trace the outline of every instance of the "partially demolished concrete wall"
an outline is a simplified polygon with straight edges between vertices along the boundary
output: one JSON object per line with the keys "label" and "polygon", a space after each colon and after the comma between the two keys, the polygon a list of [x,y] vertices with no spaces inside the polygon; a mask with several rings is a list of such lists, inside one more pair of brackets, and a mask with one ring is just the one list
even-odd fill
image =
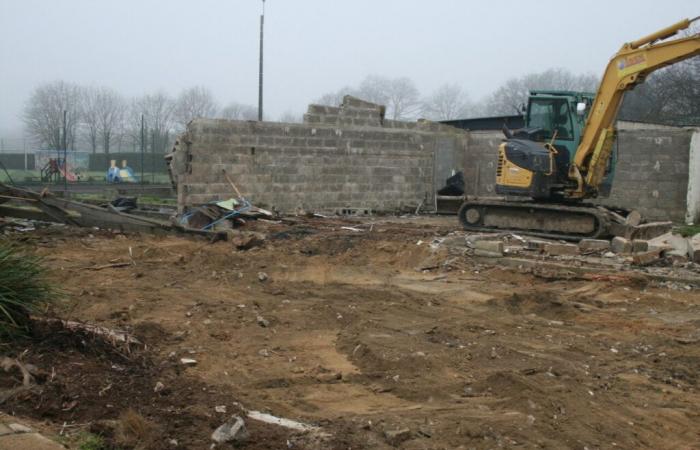
{"label": "partially demolished concrete wall", "polygon": [[[224,175],[223,170],[240,186],[242,193],[257,205],[287,212],[299,209],[316,211],[359,210],[389,211],[410,210],[422,205],[422,210],[433,211],[435,193],[454,171],[463,170],[466,195],[495,196],[495,178],[498,146],[503,138],[502,133],[493,131],[466,131],[428,121],[408,122],[385,120],[384,107],[347,96],[340,107],[310,105],[303,124],[197,119],[188,125],[186,133],[179,137],[170,158],[170,172],[177,190],[179,208],[231,197],[233,192]],[[597,200],[602,204],[638,209],[649,220],[698,221],[700,177],[697,173],[697,130],[620,122],[617,146],[618,164],[610,198]]]}
{"label": "partially demolished concrete wall", "polygon": [[[697,198],[687,195],[695,183],[700,191],[700,176],[696,174],[697,168],[690,164],[691,153],[691,137],[699,132],[693,129],[670,127],[659,127],[643,124],[631,124],[620,122],[616,150],[619,156],[612,190],[609,198],[595,200],[601,204],[637,209],[647,218],[652,220],[697,221]],[[468,141],[465,170],[465,194],[482,196],[495,195],[495,166],[497,162],[496,150],[503,138],[502,133],[493,131],[471,131]]]}
{"label": "partially demolished concrete wall", "polygon": [[232,188],[223,174],[224,170],[239,187],[243,194],[257,205],[284,211],[293,211],[298,208],[314,211],[330,211],[342,209],[364,209],[384,211],[414,209],[422,204],[427,211],[433,208],[436,184],[441,184],[449,173],[441,174],[436,178],[434,157],[442,155],[447,172],[453,164],[463,166],[467,132],[429,121],[407,122],[384,120],[384,107],[347,96],[340,107],[310,105],[303,124],[202,119],[192,120],[184,134],[178,138],[170,158],[171,175],[176,186],[179,208],[233,196]]}

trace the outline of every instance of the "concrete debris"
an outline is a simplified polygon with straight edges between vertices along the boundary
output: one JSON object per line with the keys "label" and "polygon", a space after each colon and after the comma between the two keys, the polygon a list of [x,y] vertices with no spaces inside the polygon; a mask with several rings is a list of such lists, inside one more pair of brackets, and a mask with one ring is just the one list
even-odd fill
{"label": "concrete debris", "polygon": [[239,250],[249,250],[256,247],[260,247],[264,245],[266,238],[265,234],[254,232],[241,232],[237,230],[229,230],[227,234],[232,245]]}
{"label": "concrete debris", "polygon": [[503,256],[504,248],[504,243],[500,240],[479,240],[475,242],[475,250],[480,252],[482,255],[487,254],[492,254],[495,256]]}
{"label": "concrete debris", "polygon": [[549,243],[545,245],[544,250],[547,253],[553,256],[573,256],[579,254],[579,246],[572,244],[567,244]]}
{"label": "concrete debris", "polygon": [[610,249],[610,241],[606,240],[598,239],[582,239],[579,243],[579,248],[582,252],[599,251],[606,251]]}
{"label": "concrete debris", "polygon": [[662,251],[658,250],[653,250],[640,253],[635,253],[633,256],[633,264],[635,265],[644,266],[649,265],[660,260],[661,259]]}
{"label": "concrete debris", "polygon": [[220,426],[212,433],[211,438],[215,443],[243,443],[249,438],[249,434],[245,426],[245,423],[241,417],[234,415],[226,422]]}
{"label": "concrete debris", "polygon": [[162,382],[158,381],[155,385],[153,391],[156,393],[163,391],[165,389],[165,385]]}
{"label": "concrete debris", "polygon": [[640,213],[638,211],[634,210],[630,211],[625,219],[625,224],[631,226],[636,226],[640,225],[642,217]]}
{"label": "concrete debris", "polygon": [[647,252],[649,249],[649,245],[648,241],[636,239],[632,241],[632,252],[634,253]]}
{"label": "concrete debris", "polygon": [[257,276],[259,281],[262,282],[264,282],[268,280],[269,276],[264,272],[259,272]]}
{"label": "concrete debris", "polygon": [[197,360],[190,358],[181,358],[180,361],[180,363],[186,366],[193,366],[197,365]]}
{"label": "concrete debris", "polygon": [[700,264],[700,232],[691,238],[687,238],[688,253],[691,261],[695,263]]}
{"label": "concrete debris", "polygon": [[256,411],[248,411],[247,416],[248,418],[265,423],[277,425],[282,427],[302,432],[315,431],[319,430],[318,427],[292,420],[284,418],[277,417],[273,415]]}
{"label": "concrete debris", "polygon": [[270,322],[263,317],[259,315],[256,317],[256,321],[258,325],[264,328],[266,328],[270,326]]}
{"label": "concrete debris", "polygon": [[614,253],[619,254],[627,254],[632,252],[632,245],[631,241],[623,237],[617,236],[612,239],[611,244],[611,249]]}

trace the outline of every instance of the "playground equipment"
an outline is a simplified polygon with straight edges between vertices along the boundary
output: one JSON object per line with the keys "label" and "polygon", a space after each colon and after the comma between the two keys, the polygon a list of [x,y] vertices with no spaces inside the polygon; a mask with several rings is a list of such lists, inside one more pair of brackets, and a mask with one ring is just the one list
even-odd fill
{"label": "playground equipment", "polygon": [[64,178],[68,181],[73,182],[77,181],[78,177],[65,163],[65,159],[61,158],[50,158],[41,170],[41,178],[42,182],[57,182]]}

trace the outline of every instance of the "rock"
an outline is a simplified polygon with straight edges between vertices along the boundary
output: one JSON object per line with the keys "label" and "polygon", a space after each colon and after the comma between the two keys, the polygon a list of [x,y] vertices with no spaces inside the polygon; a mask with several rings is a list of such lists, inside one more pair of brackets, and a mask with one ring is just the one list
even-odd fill
{"label": "rock", "polygon": [[497,254],[501,257],[503,255],[504,245],[502,241],[498,240],[480,240],[475,242],[474,249],[479,250],[486,252]]}
{"label": "rock", "polygon": [[653,250],[641,253],[636,253],[633,257],[633,265],[645,266],[653,263],[657,261],[661,258],[661,250]]}
{"label": "rock", "polygon": [[632,240],[632,252],[634,253],[647,252],[649,249],[649,245],[648,241],[635,239],[637,240]]}
{"label": "rock", "polygon": [[258,315],[256,319],[257,324],[262,327],[266,328],[269,327],[270,323],[269,321],[262,317],[263,316]]}
{"label": "rock", "polygon": [[630,253],[632,249],[632,243],[628,239],[621,237],[617,236],[612,239],[611,244],[611,250],[617,254],[621,254]]}
{"label": "rock", "polygon": [[579,243],[579,249],[582,251],[606,251],[610,249],[610,241],[606,240],[596,239],[582,239]]}
{"label": "rock", "polygon": [[266,349],[262,349],[258,351],[259,356],[268,357],[270,356],[270,352]]}
{"label": "rock", "polygon": [[579,255],[579,249],[578,245],[570,244],[550,243],[545,245],[544,251],[550,255],[554,256],[575,255]]}
{"label": "rock", "polygon": [[220,413],[226,413],[227,407],[226,409],[226,405],[219,405],[214,407],[215,411],[215,412]]}
{"label": "rock", "polygon": [[215,443],[229,443],[227,442],[242,443],[248,439],[249,434],[241,417],[234,415],[226,422],[220,426],[212,433],[211,438]]}
{"label": "rock", "polygon": [[186,366],[193,366],[197,365],[197,361],[195,359],[187,358],[181,358],[180,361],[180,363]]}
{"label": "rock", "polygon": [[264,272],[258,272],[258,280],[261,282],[265,282],[269,278],[267,274]]}
{"label": "rock", "polygon": [[603,254],[603,257],[608,258],[612,258],[616,257],[615,253],[608,251]]}
{"label": "rock", "polygon": [[384,436],[387,442],[388,443],[393,446],[397,446],[411,437],[411,433],[410,429],[406,428],[395,430],[387,430],[384,432]]}
{"label": "rock", "polygon": [[165,385],[162,382],[158,381],[155,385],[153,391],[156,393],[163,391],[165,389]]}

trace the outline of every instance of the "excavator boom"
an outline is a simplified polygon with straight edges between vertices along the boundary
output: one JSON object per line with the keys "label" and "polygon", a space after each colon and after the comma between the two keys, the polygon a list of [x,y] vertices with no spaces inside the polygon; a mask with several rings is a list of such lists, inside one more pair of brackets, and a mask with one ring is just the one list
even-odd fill
{"label": "excavator boom", "polygon": [[571,198],[583,198],[596,195],[598,188],[604,177],[607,164],[611,153],[616,131],[614,123],[625,92],[643,81],[647,75],[659,69],[700,54],[700,35],[693,36],[657,43],[658,40],[668,38],[689,27],[694,20],[686,19],[643,38],[623,45],[610,61],[604,73],[590,112],[579,144],[569,169],[569,178],[575,181],[577,187],[567,192]]}

